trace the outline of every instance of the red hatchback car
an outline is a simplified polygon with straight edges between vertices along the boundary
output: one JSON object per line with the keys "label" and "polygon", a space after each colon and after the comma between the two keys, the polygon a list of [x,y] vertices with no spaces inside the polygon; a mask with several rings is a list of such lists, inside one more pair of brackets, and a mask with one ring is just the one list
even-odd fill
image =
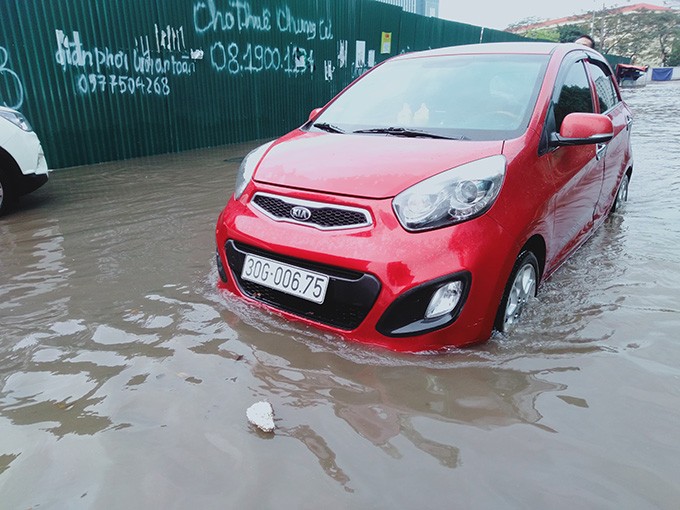
{"label": "red hatchback car", "polygon": [[599,53],[576,44],[497,43],[454,47],[402,55],[392,58],[360,77],[323,108],[313,111],[307,123],[281,138],[257,148],[245,157],[238,172],[235,193],[221,214],[216,227],[219,286],[247,300],[344,337],[401,351],[433,350],[487,340],[494,329],[504,333],[512,327],[539,284],[562,264],[626,198],[633,165],[630,143],[631,111],[622,100],[610,67]]}

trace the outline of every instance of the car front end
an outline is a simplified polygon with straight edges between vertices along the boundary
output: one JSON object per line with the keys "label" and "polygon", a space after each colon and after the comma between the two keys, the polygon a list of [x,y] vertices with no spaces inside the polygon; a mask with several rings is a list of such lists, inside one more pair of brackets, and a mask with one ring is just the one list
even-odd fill
{"label": "car front end", "polygon": [[[364,137],[337,137],[315,152],[319,137],[301,131],[281,143],[255,150],[242,166],[235,194],[222,212],[217,223],[217,256],[221,288],[273,309],[286,316],[312,324],[345,337],[399,351],[427,351],[453,345],[459,346],[488,339],[495,319],[487,310],[497,307],[504,284],[499,276],[508,272],[505,254],[517,249],[502,227],[483,211],[491,205],[501,184],[506,165],[498,143],[466,144],[459,141],[431,140],[423,146],[423,141],[392,139],[391,157],[372,155],[373,143]],[[439,196],[439,191],[424,188],[415,175],[406,178],[411,163],[405,154],[416,154],[418,158],[430,158],[433,167],[445,167],[454,146],[458,146],[459,161],[469,160],[469,152],[486,155],[438,174],[429,187],[456,188],[473,222],[459,206],[457,218],[451,219],[448,206],[445,214],[437,214],[437,204],[423,204],[423,197]],[[370,176],[340,172],[329,167],[346,165],[347,158],[332,163],[327,159],[330,146],[342,153],[341,145],[354,148],[354,157],[381,167],[381,173],[392,171],[406,179],[390,189],[370,190]],[[331,174],[345,176],[343,182],[330,185],[341,193],[313,190],[314,169],[323,162]],[[305,189],[294,189],[277,176],[280,163],[296,169],[296,182],[306,181]],[[259,166],[257,178],[238,185],[248,165]],[[306,155],[296,162],[286,147],[298,143],[297,153]],[[490,185],[496,187],[485,204],[483,195]],[[476,182],[483,191],[469,189]]]}
{"label": "car front end", "polygon": [[10,203],[20,196],[32,192],[47,182],[49,173],[49,169],[40,140],[25,117],[18,111],[0,106],[0,213],[5,211]]}
{"label": "car front end", "polygon": [[24,176],[48,176],[49,170],[42,146],[38,137],[30,124],[24,116],[19,112],[10,108],[0,107],[0,120],[7,121],[0,135],[0,145],[12,155],[21,171]]}

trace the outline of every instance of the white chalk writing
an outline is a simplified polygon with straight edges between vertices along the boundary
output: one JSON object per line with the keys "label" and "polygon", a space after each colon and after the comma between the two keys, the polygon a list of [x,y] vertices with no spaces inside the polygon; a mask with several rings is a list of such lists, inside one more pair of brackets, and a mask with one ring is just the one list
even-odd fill
{"label": "white chalk writing", "polygon": [[139,76],[135,77],[111,74],[107,75],[97,74],[80,74],[77,78],[77,89],[82,94],[86,94],[100,92],[105,92],[134,95],[137,94],[166,96],[170,94],[170,89],[169,82],[167,77],[158,77],[152,78]]}
{"label": "white chalk writing", "polygon": [[291,33],[296,35],[303,34],[307,40],[312,40],[316,38],[317,32],[317,22],[308,19],[296,18],[292,13],[289,7],[287,7],[277,8],[276,15],[277,26],[280,32],[285,33]]}
{"label": "white chalk writing", "polygon": [[[303,16],[285,2],[271,6],[248,0],[194,0],[192,10],[195,35],[230,33],[245,33],[254,36],[260,33],[280,33],[274,44],[258,44],[257,39],[246,42],[229,37],[224,40],[213,40],[204,47],[192,48],[183,25],[155,23],[149,33],[135,36],[133,45],[120,46],[94,45],[84,40],[77,29],[69,33],[61,29],[55,29],[56,48],[54,58],[63,71],[75,69],[75,90],[82,95],[92,93],[167,95],[171,93],[172,78],[187,77],[197,74],[197,60],[207,58],[213,71],[230,75],[253,74],[264,72],[281,72],[289,76],[309,75],[315,70],[314,51],[299,44],[308,45],[312,41],[332,41],[334,37],[332,20],[326,16]],[[339,67],[347,67],[347,40],[340,42],[338,57]],[[324,78],[332,81],[335,70],[335,63],[327,60],[324,64]]]}
{"label": "white chalk writing", "polygon": [[228,73],[234,75],[245,73],[253,74],[263,71],[282,71],[290,75],[296,75],[312,70],[314,61],[313,56],[313,50],[309,50],[292,45],[288,45],[285,49],[248,43],[241,46],[234,42],[225,45],[221,41],[212,45],[210,52],[211,65],[215,71]]}
{"label": "white chalk writing", "polygon": [[189,56],[183,55],[177,59],[173,54],[169,57],[152,57],[149,51],[139,51],[136,47],[132,52],[132,57],[134,71],[142,74],[171,75],[177,76],[194,74],[196,70],[196,66]]}
{"label": "white chalk writing", "polygon": [[271,32],[275,26],[281,34],[290,34],[303,37],[309,41],[317,39],[322,40],[330,40],[334,38],[331,20],[326,18],[313,19],[297,16],[290,7],[285,5],[277,7],[272,15],[270,8],[264,7],[256,10],[247,0],[231,0],[221,9],[217,7],[215,0],[202,0],[194,3],[193,8],[193,19],[195,32],[200,35],[209,32],[253,31],[258,32]]}
{"label": "white chalk writing", "polygon": [[194,26],[196,33],[204,33],[208,31],[229,31],[236,29],[240,32],[245,30],[270,31],[272,27],[271,22],[271,13],[269,9],[264,8],[258,13],[254,11],[249,2],[238,0],[233,0],[229,2],[229,8],[222,10],[217,9],[216,5],[214,0],[195,2],[193,10]]}
{"label": "white chalk writing", "polygon": [[16,109],[20,109],[23,104],[24,98],[24,89],[23,84],[17,73],[7,67],[9,60],[9,56],[8,52],[4,47],[0,47],[0,77],[4,79],[0,79],[0,105]]}
{"label": "white chalk writing", "polygon": [[154,29],[156,41],[156,51],[161,52],[162,50],[175,51],[184,51],[186,48],[184,37],[184,29],[182,25],[178,28],[169,26],[169,25],[164,28],[159,28],[158,24],[154,24]]}
{"label": "white chalk writing", "polygon": [[55,59],[65,72],[69,68],[76,68],[82,70],[75,78],[76,91],[81,94],[89,94],[97,92],[107,92],[113,94],[142,94],[166,96],[171,92],[168,76],[190,76],[196,74],[196,65],[192,57],[202,58],[202,50],[186,50],[183,27],[169,27],[161,28],[155,23],[153,37],[157,51],[151,54],[149,35],[135,38],[133,49],[121,50],[112,49],[107,46],[86,46],[77,30],[68,35],[60,29],[55,30],[57,49],[55,53]]}
{"label": "white chalk writing", "polygon": [[57,29],[55,32],[57,43],[57,50],[55,56],[57,62],[65,70],[68,66],[81,67],[94,67],[98,74],[104,70],[111,69],[129,71],[129,62],[128,55],[122,51],[113,51],[108,48],[101,48],[95,47],[91,49],[85,49],[81,41],[79,31],[74,31],[70,38],[61,30]]}

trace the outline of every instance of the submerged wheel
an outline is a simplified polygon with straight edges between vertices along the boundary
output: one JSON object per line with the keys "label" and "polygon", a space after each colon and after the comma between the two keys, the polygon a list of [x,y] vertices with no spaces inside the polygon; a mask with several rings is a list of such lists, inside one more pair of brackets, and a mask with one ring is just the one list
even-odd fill
{"label": "submerged wheel", "polygon": [[509,332],[520,317],[527,304],[528,300],[536,295],[538,283],[539,267],[536,256],[531,251],[524,251],[519,256],[513,268],[497,313],[495,327],[499,332],[504,333]]}
{"label": "submerged wheel", "polygon": [[9,178],[5,172],[0,168],[0,216],[2,216],[9,208],[11,200],[11,196],[12,192],[10,188]]}
{"label": "submerged wheel", "polygon": [[628,199],[628,190],[630,181],[630,177],[628,173],[624,173],[616,196],[614,202],[612,206],[611,212],[614,212],[621,208]]}

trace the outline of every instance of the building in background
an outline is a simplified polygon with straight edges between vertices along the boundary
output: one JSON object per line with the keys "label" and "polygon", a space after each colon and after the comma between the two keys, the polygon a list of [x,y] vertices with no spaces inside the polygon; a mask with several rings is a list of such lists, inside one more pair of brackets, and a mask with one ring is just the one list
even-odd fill
{"label": "building in background", "polygon": [[380,2],[398,6],[403,8],[405,11],[431,17],[438,17],[439,9],[439,0],[378,0]]}

